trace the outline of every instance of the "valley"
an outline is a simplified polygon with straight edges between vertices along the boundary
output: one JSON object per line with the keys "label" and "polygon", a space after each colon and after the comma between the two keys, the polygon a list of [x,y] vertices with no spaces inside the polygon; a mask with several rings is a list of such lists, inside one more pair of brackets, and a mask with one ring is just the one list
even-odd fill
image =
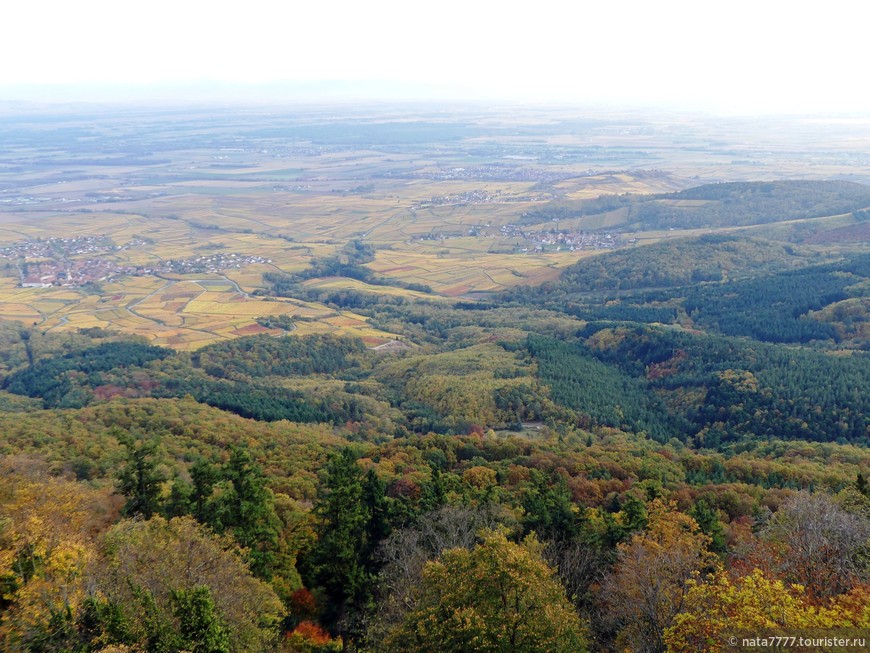
{"label": "valley", "polygon": [[731,650],[730,633],[795,632],[861,638],[870,629],[870,392],[870,121],[811,117],[744,118],[675,112],[520,106],[406,105],[0,107],[0,651],[131,653],[478,651],[682,653]]}

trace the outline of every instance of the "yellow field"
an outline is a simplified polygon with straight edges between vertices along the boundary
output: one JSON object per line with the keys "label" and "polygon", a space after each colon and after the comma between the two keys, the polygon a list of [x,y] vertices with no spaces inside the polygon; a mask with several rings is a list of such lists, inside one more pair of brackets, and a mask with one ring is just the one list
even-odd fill
{"label": "yellow field", "polygon": [[444,299],[436,295],[385,285],[372,285],[353,279],[342,277],[326,277],[307,281],[303,283],[304,288],[313,289],[333,290],[340,289],[350,289],[385,296],[430,300],[428,301]]}
{"label": "yellow field", "polygon": [[395,336],[369,327],[366,317],[337,311],[320,304],[289,299],[253,297],[233,290],[233,285],[204,278],[171,280],[145,276],[123,278],[104,286],[99,295],[61,288],[20,288],[13,286],[14,279],[0,279],[0,318],[38,325],[43,330],[98,327],[115,329],[144,336],[154,343],[182,349],[195,348],[218,340],[265,332],[280,333],[258,326],[256,317],[275,315],[297,316],[316,321],[298,322],[298,333],[321,333],[330,332],[361,337],[377,345]]}
{"label": "yellow field", "polygon": [[399,278],[405,281],[429,285],[435,292],[451,297],[477,292],[491,292],[503,290],[511,286],[541,283],[556,278],[561,268],[571,264],[587,252],[564,252],[533,254],[491,254],[484,252],[474,252],[461,246],[449,244],[445,249],[442,242],[437,253],[430,246],[408,246],[399,251],[379,251],[375,262],[368,266],[384,276]]}
{"label": "yellow field", "polygon": [[[441,180],[380,174],[404,166],[433,174],[445,169],[444,161],[405,154],[346,150],[326,151],[314,157],[301,154],[272,159],[235,150],[227,151],[214,166],[214,151],[190,149],[174,152],[184,164],[166,167],[161,173],[125,187],[126,178],[143,172],[135,167],[94,166],[95,177],[61,184],[42,173],[17,175],[33,183],[28,192],[42,199],[79,202],[50,210],[40,205],[18,211],[0,211],[0,246],[61,236],[105,236],[115,245],[110,251],[73,253],[69,258],[84,261],[96,257],[119,266],[142,267],[153,272],[115,278],[87,288],[20,288],[18,275],[0,278],[0,317],[37,325],[45,331],[100,326],[142,335],[155,343],[188,350],[214,341],[269,331],[255,322],[259,316],[296,316],[295,333],[329,332],[359,336],[372,345],[397,337],[370,327],[366,318],[313,302],[255,296],[264,286],[263,274],[279,272],[294,273],[308,269],[314,259],[337,255],[350,239],[362,239],[376,248],[376,259],[368,265],[378,276],[431,286],[432,294],[338,278],[310,279],[303,284],[309,290],[347,289],[380,295],[442,301],[555,279],[563,268],[590,252],[517,253],[524,243],[497,235],[499,226],[516,223],[520,214],[547,199],[547,192],[531,181]],[[605,174],[577,177],[554,185],[567,198],[593,197],[603,193],[656,192],[676,189],[678,183],[664,175]],[[239,267],[200,267],[208,272],[188,273],[171,262],[233,255],[247,259],[262,258]],[[602,227],[619,224],[619,214],[600,219]],[[7,258],[6,262],[6,276],[18,272]],[[469,236],[471,228],[486,230],[484,236]]]}
{"label": "yellow field", "polygon": [[678,182],[673,178],[665,175],[636,177],[624,174],[611,174],[580,177],[557,183],[556,187],[563,191],[567,199],[592,199],[603,195],[629,193],[638,194],[665,193],[683,189],[687,184]]}

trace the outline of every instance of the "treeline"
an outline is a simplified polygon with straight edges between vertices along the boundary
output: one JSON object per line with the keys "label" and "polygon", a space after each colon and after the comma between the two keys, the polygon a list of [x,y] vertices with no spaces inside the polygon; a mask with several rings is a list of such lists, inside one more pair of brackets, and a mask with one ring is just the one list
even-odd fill
{"label": "treeline", "polygon": [[[682,228],[744,226],[843,214],[867,207],[870,202],[870,187],[847,181],[787,180],[768,182],[737,182],[706,185],[661,196],[661,201],[643,203],[630,220],[648,228]],[[706,203],[701,205],[673,205],[673,201],[700,200]]]}
{"label": "treeline", "polygon": [[[559,281],[534,288],[516,288],[499,297],[509,305],[535,304],[589,321],[612,321],[673,324],[679,322],[682,313],[695,326],[726,335],[743,336],[772,343],[836,343],[849,335],[847,325],[834,325],[832,312],[818,312],[826,307],[850,298],[867,296],[866,284],[870,278],[870,255],[851,255],[838,262],[812,264],[812,259],[795,253],[790,246],[775,246],[744,239],[713,236],[666,243],[589,258],[565,270]],[[696,262],[738,278],[720,283],[713,282],[714,274],[697,273]],[[665,286],[657,290],[633,290],[647,286]],[[762,274],[760,270],[773,270],[773,274]]]}
{"label": "treeline", "polygon": [[42,398],[47,407],[79,407],[85,403],[87,398],[74,391],[80,385],[76,383],[76,377],[97,378],[97,373],[119,368],[140,367],[151,361],[164,359],[172,354],[170,350],[134,342],[108,342],[82,351],[69,353],[62,356],[43,360],[13,374],[5,380],[4,388],[13,393]]}
{"label": "treeline", "polygon": [[312,335],[304,337],[273,338],[267,334],[213,344],[199,350],[191,356],[194,367],[200,367],[211,376],[219,378],[232,378],[239,375],[253,377],[276,376],[295,376],[349,372],[354,368],[359,368],[368,353],[362,341],[355,338],[340,338],[330,335]]}
{"label": "treeline", "polygon": [[332,399],[314,398],[303,392],[280,387],[239,381],[231,381],[191,376],[181,378],[169,378],[151,392],[149,396],[173,398],[189,395],[204,404],[232,412],[243,417],[266,421],[286,420],[303,423],[360,421],[366,413],[362,405],[352,397]]}
{"label": "treeline", "polygon": [[628,302],[616,302],[608,301],[597,305],[590,303],[577,304],[571,303],[565,305],[563,309],[565,313],[586,321],[604,321],[672,324],[677,318],[678,312],[676,307],[645,305],[640,305]]}
{"label": "treeline", "polygon": [[729,442],[771,437],[870,444],[870,399],[861,391],[870,381],[870,359],[863,353],[841,356],[813,350],[789,348],[715,336],[701,336],[670,329],[590,325],[585,332],[587,346],[600,360],[619,367],[631,375],[648,379],[652,390],[662,395],[671,413],[689,425],[685,434],[699,446],[714,448]]}
{"label": "treeline", "polygon": [[302,284],[305,280],[337,276],[356,280],[373,286],[392,286],[425,293],[433,292],[429,286],[381,276],[364,265],[374,260],[376,250],[370,245],[358,240],[352,240],[335,256],[312,260],[311,267],[298,273],[267,273],[262,276],[270,294],[281,297],[291,297],[307,299],[332,299],[331,303],[347,308],[366,305],[377,301],[377,297],[366,297],[364,293],[356,291],[327,293],[327,297],[318,297],[323,293],[314,289],[303,288]]}
{"label": "treeline", "polygon": [[573,219],[604,214],[631,206],[649,196],[625,195],[603,195],[595,198],[571,201],[559,200],[522,213],[519,220],[520,224],[528,225],[563,220]]}
{"label": "treeline", "polygon": [[870,187],[858,183],[842,181],[784,180],[768,182],[734,182],[704,185],[694,188],[672,193],[654,195],[617,195],[566,203],[555,203],[523,213],[520,220],[525,225],[552,221],[597,216],[620,211],[620,223],[644,230],[735,227],[844,214],[862,210],[870,206]]}
{"label": "treeline", "polygon": [[[834,326],[809,318],[806,314],[852,296],[851,288],[870,279],[870,255],[850,257],[843,262],[780,273],[774,276],[754,278],[696,288],[687,294],[683,306],[692,318],[703,326],[712,327],[727,335],[742,335],[769,342],[809,342],[813,340],[837,340],[839,335]],[[857,293],[865,292],[856,288]]]}
{"label": "treeline", "polygon": [[610,291],[687,286],[700,283],[774,272],[810,265],[816,261],[814,257],[791,246],[756,239],[719,235],[705,235],[697,238],[668,240],[650,245],[588,257],[565,269],[560,278],[560,285],[564,292]]}
{"label": "treeline", "polygon": [[[552,402],[548,401],[529,370],[516,365],[515,355],[498,356],[505,351],[496,346],[460,348],[460,352],[431,353],[419,359],[420,373],[398,372],[393,357],[373,354],[357,339],[315,334],[301,337],[274,338],[263,335],[214,344],[188,355],[137,343],[113,342],[89,347],[90,339],[78,343],[80,348],[58,355],[45,357],[32,366],[14,371],[5,382],[8,392],[41,398],[46,407],[80,407],[117,396],[179,398],[188,395],[202,403],[257,420],[354,424],[367,433],[382,430],[388,434],[431,431],[466,433],[470,427],[501,427],[560,414]],[[458,375],[454,364],[470,357],[476,362],[466,375]]]}
{"label": "treeline", "polygon": [[[336,397],[323,397],[288,389],[270,381],[256,382],[255,378],[270,376],[303,376],[311,374],[335,372],[346,378],[355,377],[353,371],[364,357],[365,347],[359,340],[316,336],[280,340],[256,336],[206,348],[190,357],[166,349],[133,342],[108,342],[43,359],[8,376],[3,386],[8,392],[41,398],[45,407],[77,408],[113,396],[194,397],[197,401],[250,418],[267,421],[286,420],[297,422],[335,422],[360,421],[372,409],[372,401],[361,402],[348,392]],[[165,367],[147,364],[163,360]]]}
{"label": "treeline", "polygon": [[[177,477],[190,483],[189,466],[201,458],[213,461],[225,460],[232,445],[244,445],[264,471],[271,489],[304,503],[314,498],[318,480],[317,472],[330,451],[351,439],[359,450],[383,463],[380,467],[391,497],[404,497],[412,508],[422,496],[421,485],[433,467],[461,475],[475,465],[489,466],[502,484],[517,478],[512,465],[532,467],[548,474],[562,467],[568,473],[571,492],[590,506],[606,506],[644,480],[677,491],[685,485],[717,495],[716,506],[732,515],[751,515],[755,502],[773,503],[782,488],[842,490],[870,461],[866,447],[774,438],[750,439],[726,443],[720,450],[696,449],[673,438],[665,444],[607,427],[577,428],[566,421],[528,431],[516,437],[476,432],[469,436],[425,434],[386,439],[380,444],[359,437],[353,430],[329,425],[253,421],[186,399],[118,399],[77,410],[47,410],[0,414],[3,435],[1,455],[14,454],[42,459],[54,475],[69,475],[98,486],[126,465],[128,439],[155,444],[158,467],[170,482]],[[171,487],[163,483],[164,494]]]}
{"label": "treeline", "polygon": [[688,294],[683,304],[690,317],[699,324],[727,335],[742,335],[769,342],[809,342],[813,340],[835,340],[839,337],[833,326],[810,319],[806,314],[847,298],[846,288],[857,280],[833,273],[820,273],[817,269],[733,282],[711,287],[695,289]]}
{"label": "treeline", "polygon": [[[134,440],[117,424],[136,402],[116,406],[115,421],[104,415],[103,429],[119,444],[120,464],[110,467],[118,502],[107,487],[50,477],[35,460],[0,459],[0,513],[7,536],[0,541],[5,586],[0,644],[9,650],[111,651],[111,646],[147,651],[195,649],[205,641],[215,653],[243,651],[428,651],[434,644],[465,651],[470,639],[501,642],[503,624],[525,619],[521,651],[626,650],[643,652],[652,637],[661,651],[698,651],[705,634],[756,621],[761,597],[779,627],[851,623],[864,627],[868,568],[863,552],[870,532],[870,488],[857,469],[867,463],[866,449],[775,443],[776,452],[702,455],[672,443],[663,445],[613,432],[568,431],[560,439],[425,436],[345,447],[337,437],[330,444],[331,454],[268,473],[258,461],[281,459],[288,440],[252,438],[251,452],[212,437],[207,413],[184,437],[207,448],[177,457],[163,448],[182,446],[156,428]],[[743,473],[794,478],[800,482],[830,478],[829,492],[797,492],[734,481]],[[277,489],[319,470],[310,509]],[[474,610],[474,623],[437,620],[432,616]],[[809,529],[821,538],[808,551],[803,536]],[[301,433],[293,446],[320,446]],[[160,404],[152,404],[152,420],[162,420]]]}
{"label": "treeline", "polygon": [[[382,308],[377,318],[393,329],[392,320],[401,320],[408,337],[431,342],[430,349],[380,356],[366,350],[361,341],[325,335],[274,338],[256,336],[208,346],[191,355],[131,342],[106,342],[92,346],[93,338],[74,341],[82,348],[37,359],[31,367],[24,357],[5,381],[6,391],[40,399],[46,407],[78,407],[119,396],[177,398],[188,395],[203,403],[258,420],[349,425],[372,438],[431,432],[449,434],[509,427],[518,429],[523,422],[565,423],[585,428],[607,426],[644,434],[663,443],[674,436],[710,449],[758,437],[866,443],[870,405],[858,389],[870,386],[866,353],[841,355],[732,338],[604,321],[588,322],[585,327],[565,316],[503,309],[482,312],[433,307]],[[825,274],[838,282],[849,283],[845,269],[860,269],[860,260]],[[552,335],[526,335],[534,330]],[[504,333],[493,343],[492,333]]]}

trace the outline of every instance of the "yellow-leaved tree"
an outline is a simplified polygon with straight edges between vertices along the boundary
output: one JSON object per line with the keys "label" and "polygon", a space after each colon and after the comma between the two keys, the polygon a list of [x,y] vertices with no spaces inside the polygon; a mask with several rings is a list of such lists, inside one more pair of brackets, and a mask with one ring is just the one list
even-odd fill
{"label": "yellow-leaved tree", "polygon": [[870,628],[870,595],[865,587],[858,587],[822,606],[814,605],[804,587],[797,585],[788,585],[780,580],[767,577],[761,570],[755,569],[745,576],[735,579],[721,569],[706,582],[690,580],[684,611],[675,618],[672,626],[665,631],[664,639],[669,653],[722,652],[729,650],[728,639],[730,633],[742,630],[757,634],[764,628],[781,629],[846,628]]}
{"label": "yellow-leaved tree", "polygon": [[519,544],[508,541],[503,533],[489,532],[483,536],[483,542],[472,549],[456,548],[445,551],[438,560],[426,563],[415,609],[405,616],[404,622],[387,637],[386,650],[414,653],[434,652],[445,653],[574,653],[586,650],[586,630],[567,598],[555,572],[542,558],[542,545],[532,535]]}
{"label": "yellow-leaved tree", "polygon": [[61,641],[73,628],[75,619],[86,597],[85,570],[96,553],[92,536],[116,515],[108,491],[96,490],[75,482],[52,477],[43,471],[38,462],[6,459],[0,463],[0,587],[2,614],[0,621],[0,650],[29,650],[35,641],[47,647],[55,640]]}

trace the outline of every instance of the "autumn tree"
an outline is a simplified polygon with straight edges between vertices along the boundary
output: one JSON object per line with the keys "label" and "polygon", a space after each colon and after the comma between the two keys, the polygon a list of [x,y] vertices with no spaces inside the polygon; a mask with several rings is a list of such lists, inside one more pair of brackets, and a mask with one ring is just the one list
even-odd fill
{"label": "autumn tree", "polygon": [[0,602],[0,650],[26,650],[63,651],[72,649],[82,643],[75,623],[83,612],[87,597],[86,569],[97,554],[92,536],[118,515],[107,490],[96,490],[81,483],[50,477],[36,461],[20,461],[25,469],[19,470],[8,459],[0,461]]}
{"label": "autumn tree", "polygon": [[445,551],[438,560],[425,563],[416,608],[407,614],[402,624],[389,635],[384,649],[414,652],[477,653],[566,653],[586,650],[586,631],[568,599],[553,570],[542,558],[543,546],[532,535],[519,544],[511,543],[502,532],[488,532],[481,544],[472,549],[457,548]]}
{"label": "autumn tree", "polygon": [[828,495],[801,493],[785,501],[762,530],[762,539],[775,545],[779,554],[776,562],[779,572],[786,580],[804,585],[813,597],[823,598],[843,593],[856,584],[867,580],[870,575],[867,556],[870,545],[870,519],[862,515],[845,511]]}
{"label": "autumn tree", "polygon": [[676,616],[671,626],[665,630],[664,639],[669,653],[694,653],[702,650],[711,653],[724,652],[734,647],[728,646],[728,634],[740,630],[757,633],[765,629],[797,629],[843,627],[865,628],[870,626],[870,613],[866,590],[821,606],[814,605],[803,586],[789,585],[780,580],[770,578],[757,569],[742,577],[735,578],[720,568],[706,583],[696,579],[689,580],[683,612]]}
{"label": "autumn tree", "polygon": [[377,593],[376,610],[368,625],[366,636],[375,648],[382,646],[387,634],[402,623],[407,613],[416,606],[417,591],[421,583],[423,570],[427,562],[437,558],[446,550],[456,548],[472,549],[479,541],[478,532],[498,528],[510,520],[509,512],[490,505],[473,507],[452,505],[445,505],[438,509],[421,515],[414,525],[396,530],[378,547],[378,559],[382,566],[377,578]]}
{"label": "autumn tree", "polygon": [[[169,520],[156,516],[148,521],[122,521],[104,536],[101,559],[95,560],[89,571],[90,584],[97,590],[98,613],[108,616],[101,623],[106,638],[118,643],[145,643],[160,641],[177,646],[174,650],[192,650],[208,653],[267,650],[274,642],[284,609],[274,592],[268,585],[254,577],[231,539],[218,537],[188,516]],[[187,648],[210,641],[209,648]]]}
{"label": "autumn tree", "polygon": [[575,539],[570,541],[560,540],[553,540],[546,543],[544,554],[548,562],[556,571],[574,605],[585,614],[590,611],[594,603],[595,589],[600,581],[606,568],[608,553],[591,542]]}
{"label": "autumn tree", "polygon": [[658,653],[664,650],[663,631],[670,626],[678,613],[682,610],[687,590],[686,582],[710,563],[712,557],[708,550],[709,538],[701,532],[696,522],[689,516],[676,511],[675,505],[656,500],[650,505],[647,530],[635,533],[627,542],[618,545],[618,559],[613,571],[603,584],[603,597],[606,603],[609,620],[617,630],[617,643],[624,649],[645,653]]}

